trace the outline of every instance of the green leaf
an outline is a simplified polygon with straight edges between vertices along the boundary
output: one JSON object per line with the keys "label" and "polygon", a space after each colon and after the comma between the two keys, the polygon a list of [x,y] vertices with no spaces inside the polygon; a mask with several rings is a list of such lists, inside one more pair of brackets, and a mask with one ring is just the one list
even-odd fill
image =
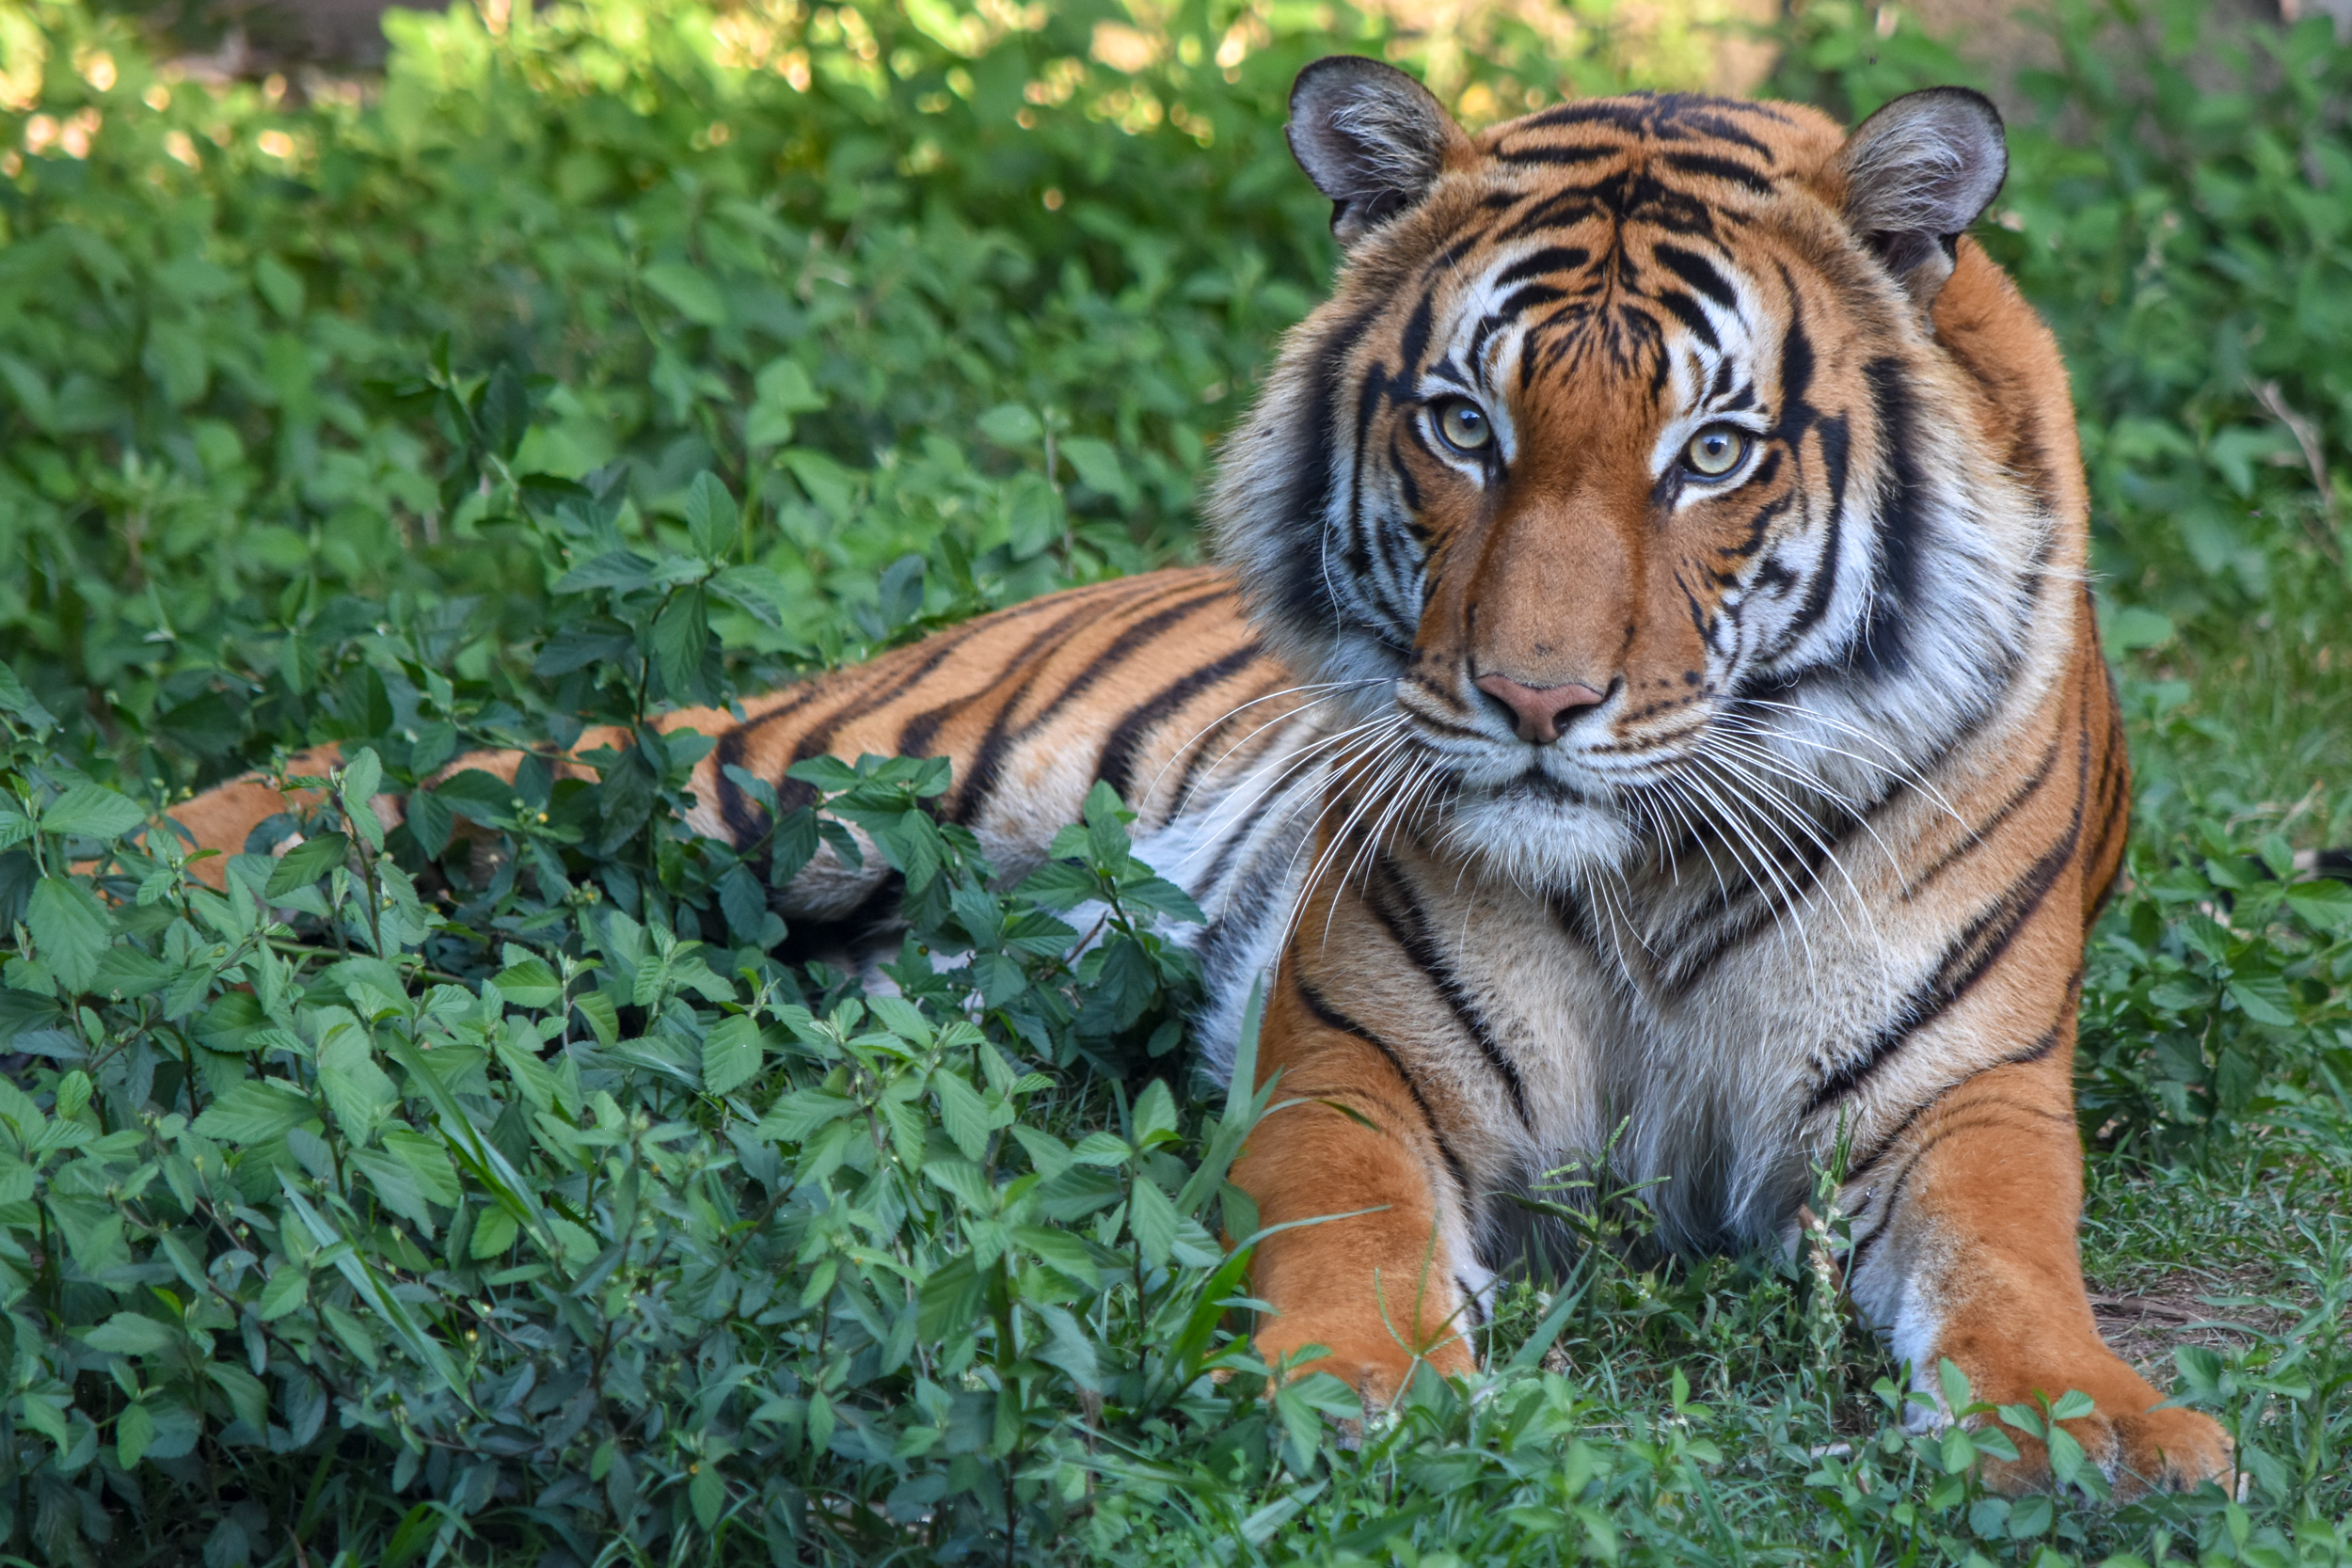
{"label": "green leaf", "polygon": [[709,646],[707,594],[698,587],[680,592],[657,616],[652,630],[653,652],[663,688],[675,700],[691,700],[701,691],[701,664]]}
{"label": "green leaf", "polygon": [[561,982],[552,968],[542,959],[532,957],[509,965],[493,978],[501,992],[514,1006],[532,1008],[544,1008],[555,1003],[561,994]]}
{"label": "green leaf", "polygon": [[966,1159],[977,1161],[984,1155],[993,1126],[982,1096],[957,1073],[942,1068],[931,1075],[930,1085],[937,1097],[941,1113],[941,1125]]}
{"label": "green leaf", "polygon": [[2176,631],[2169,618],[2155,610],[2135,606],[2120,608],[2107,619],[2105,635],[2108,646],[2120,653],[2159,647],[2172,640]]}
{"label": "green leaf", "polygon": [[271,1322],[295,1310],[309,1300],[308,1275],[302,1269],[289,1265],[268,1276],[256,1301],[255,1312],[264,1322]]}
{"label": "green leaf", "polygon": [[134,1312],[122,1311],[114,1314],[104,1323],[89,1330],[84,1338],[91,1348],[104,1353],[127,1354],[155,1354],[170,1349],[180,1343],[180,1335],[169,1326]]}
{"label": "green leaf", "polygon": [[1128,475],[1117,451],[1106,442],[1088,437],[1069,437],[1060,446],[1082,483],[1130,509],[1138,503],[1139,493],[1132,478]]}
{"label": "green leaf", "polygon": [[[8,713],[24,721],[38,737],[56,726],[56,718],[38,701],[8,664],[0,661],[0,712]],[[13,364],[13,361],[0,360],[0,364]]]}
{"label": "green leaf", "polygon": [[382,766],[375,751],[363,747],[346,761],[338,793],[349,822],[369,843],[372,848],[381,850],[385,832],[372,803],[382,780]]}
{"label": "green leaf", "polygon": [[2092,1415],[2096,1409],[2092,1398],[2079,1389],[2067,1391],[2051,1408],[2051,1418],[2060,1421],[2076,1419]]}
{"label": "green leaf", "polygon": [[646,266],[644,275],[645,283],[689,320],[700,325],[714,326],[724,324],[727,314],[724,298],[719,289],[706,275],[688,264],[675,261],[659,261]]}
{"label": "green leaf", "polygon": [[310,1098],[280,1079],[246,1079],[215,1097],[192,1126],[200,1136],[223,1142],[250,1145],[268,1141],[318,1117],[319,1112]]}
{"label": "green leaf", "polygon": [[429,1237],[434,1232],[433,1218],[423,1190],[414,1172],[402,1161],[385,1152],[354,1147],[345,1151],[344,1158],[349,1167],[365,1176],[370,1187],[386,1209],[414,1224]]}
{"label": "green leaf", "polygon": [[87,889],[65,877],[53,874],[41,878],[33,888],[24,918],[40,957],[57,979],[75,991],[87,989],[112,937],[112,924],[103,907]]}
{"label": "green leaf", "polygon": [[1008,403],[993,406],[979,416],[977,424],[981,435],[997,445],[1009,448],[1030,447],[1041,441],[1044,433],[1042,425],[1031,410],[1020,404]]}
{"label": "green leaf", "polygon": [[398,1102],[398,1093],[389,1077],[375,1064],[373,1042],[362,1028],[347,1022],[330,1028],[317,1053],[318,1084],[344,1135],[356,1143],[368,1143],[377,1127]]}
{"label": "green leaf", "polygon": [[2296,884],[2288,890],[2285,901],[2300,918],[2315,928],[2340,936],[2352,936],[2352,886],[2338,880],[2322,880]]}
{"label": "green leaf", "polygon": [[475,1225],[469,1250],[471,1259],[482,1259],[501,1256],[511,1250],[519,1232],[516,1218],[502,1208],[494,1207],[482,1213]]}
{"label": "green leaf", "polygon": [[726,1499],[726,1488],[723,1474],[715,1465],[705,1463],[697,1467],[689,1486],[690,1501],[697,1522],[707,1531],[716,1528]]}
{"label": "green leaf", "polygon": [[135,1468],[153,1442],[155,1434],[155,1421],[144,1404],[133,1403],[124,1408],[116,1420],[116,1443],[119,1462],[125,1470]]}
{"label": "green leaf", "polygon": [[228,1398],[233,1416],[260,1432],[267,1427],[268,1401],[265,1387],[256,1376],[246,1368],[230,1361],[216,1359],[205,1364],[205,1376]]}
{"label": "green leaf", "polygon": [[80,784],[70,788],[40,812],[40,828],[46,832],[78,834],[110,841],[129,832],[146,820],[146,811],[116,791],[92,784]]}
{"label": "green leaf", "polygon": [[2231,980],[2226,989],[2229,995],[2248,1017],[2256,1022],[2276,1027],[2290,1027],[2296,1022],[2292,1000],[2282,980],[2275,976],[2257,976]]}
{"label": "green leaf", "polygon": [[385,1149],[407,1168],[424,1197],[443,1207],[454,1207],[462,1197],[462,1187],[444,1146],[439,1140],[407,1128],[397,1127],[385,1130],[380,1140]]}
{"label": "green leaf", "polygon": [[432,1371],[468,1411],[481,1418],[465,1385],[444,1349],[421,1328],[404,1302],[385,1287],[381,1279],[356,1250],[348,1244],[334,1224],[324,1216],[295,1189],[287,1172],[278,1171],[280,1192],[315,1247],[331,1252],[336,1266],[363,1303],[372,1308],[375,1318],[390,1329],[414,1359]]}
{"label": "green leaf", "polygon": [[264,889],[265,897],[276,898],[308,886],[347,862],[350,840],[342,832],[325,832],[305,839],[278,859]]}
{"label": "green leaf", "polygon": [[705,1090],[715,1095],[728,1095],[756,1075],[763,1061],[760,1029],[750,1015],[736,1015],[723,1020],[707,1034],[702,1047],[702,1069]]}
{"label": "green leaf", "polygon": [[723,556],[734,544],[740,518],[737,504],[723,480],[707,470],[698,474],[689,488],[684,506],[685,518],[697,551],[707,559],[715,560]]}
{"label": "green leaf", "polygon": [[1135,1180],[1128,1219],[1130,1229],[1148,1260],[1155,1266],[1167,1265],[1176,1241],[1181,1218],[1171,1202],[1153,1181],[1140,1178]]}

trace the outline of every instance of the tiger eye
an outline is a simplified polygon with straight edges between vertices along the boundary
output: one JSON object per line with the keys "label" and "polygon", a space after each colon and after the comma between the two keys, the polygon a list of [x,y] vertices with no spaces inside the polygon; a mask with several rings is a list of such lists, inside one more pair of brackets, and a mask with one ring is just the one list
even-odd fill
{"label": "tiger eye", "polygon": [[1465,452],[1480,451],[1489,445],[1492,439],[1491,424],[1484,411],[1468,399],[1448,399],[1437,408],[1437,424],[1439,436],[1451,446]]}
{"label": "tiger eye", "polygon": [[1750,444],[1750,435],[1735,426],[1714,425],[1701,430],[1689,443],[1683,457],[1684,466],[1696,476],[1718,480],[1735,470],[1746,457]]}

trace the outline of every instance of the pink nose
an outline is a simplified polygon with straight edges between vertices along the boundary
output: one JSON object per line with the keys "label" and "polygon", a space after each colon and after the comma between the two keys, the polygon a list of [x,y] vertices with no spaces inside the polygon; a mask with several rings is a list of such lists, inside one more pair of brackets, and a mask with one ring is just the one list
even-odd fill
{"label": "pink nose", "polygon": [[1515,714],[1517,732],[1520,739],[1538,744],[1549,744],[1558,739],[1562,725],[1581,711],[1603,703],[1604,694],[1581,684],[1572,683],[1544,688],[1532,688],[1498,673],[1478,677],[1474,683],[1479,689],[1502,702]]}

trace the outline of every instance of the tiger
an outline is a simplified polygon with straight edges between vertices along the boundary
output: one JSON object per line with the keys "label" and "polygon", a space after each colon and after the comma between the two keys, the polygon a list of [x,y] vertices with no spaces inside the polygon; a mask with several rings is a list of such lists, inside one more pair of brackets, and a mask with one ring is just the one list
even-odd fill
{"label": "tiger", "polygon": [[[2063,1424],[2121,1497],[2230,1477],[2234,1454],[2221,1425],[2164,1397],[2101,1340],[2079,1262],[2082,1162],[2070,1086],[2086,933],[2117,875],[2129,821],[2131,772],[2090,594],[2087,498],[2066,373],[2054,337],[1970,232],[2007,178],[2006,129],[1988,99],[1947,87],[1892,100],[1849,133],[1813,107],[1671,93],[1572,100],[1470,134],[1412,76],[1373,59],[1334,55],[1296,77],[1287,139],[1306,177],[1329,200],[1341,261],[1332,293],[1283,340],[1250,412],[1226,441],[1205,509],[1215,562],[1054,593],[740,705],[663,718],[716,742],[692,773],[691,827],[745,845],[765,822],[746,775],[803,804],[796,762],[876,753],[949,758],[953,784],[936,804],[1009,874],[1039,863],[1099,781],[1132,809],[1136,852],[1193,895],[1203,919],[1183,932],[1205,982],[1196,1033],[1212,1078],[1233,1073],[1248,1001],[1263,997],[1253,1082],[1280,1091],[1231,1171],[1264,1227],[1250,1263],[1258,1353],[1276,1373],[1331,1372],[1377,1410],[1421,1371],[1470,1375],[1502,1280],[1574,1244],[1528,1196],[1579,1162],[1645,1190],[1662,1242],[1691,1254],[1832,1243],[1851,1304],[1910,1371],[1914,1429],[1947,1424],[1943,1362],[1994,1405],[2082,1391],[2092,1409]],[[887,871],[823,848],[775,902],[794,927],[855,930],[890,915]],[[257,776],[224,785],[175,813],[199,845],[233,851],[289,799]],[[2005,1489],[2050,1485],[2046,1448],[2015,1432],[2016,1457],[1982,1461]],[[516,752],[454,762],[514,774]]]}

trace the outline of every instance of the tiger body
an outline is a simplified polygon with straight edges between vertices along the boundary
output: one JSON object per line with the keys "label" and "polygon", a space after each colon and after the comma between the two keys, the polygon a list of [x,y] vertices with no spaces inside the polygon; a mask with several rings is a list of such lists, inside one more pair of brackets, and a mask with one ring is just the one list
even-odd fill
{"label": "tiger body", "polygon": [[[2085,582],[2088,509],[2064,371],[2049,333],[1964,230],[1999,184],[1998,118],[1968,95],[1915,94],[1849,135],[1804,107],[1654,96],[1574,103],[1468,136],[1407,77],[1347,59],[1302,74],[1291,136],[1349,252],[1334,297],[1293,333],[1253,416],[1229,445],[1213,510],[1226,569],[1168,572],[1054,594],[726,714],[672,715],[720,741],[694,775],[696,828],[744,843],[761,825],[728,766],[772,780],[815,754],[946,755],[956,783],[939,805],[1008,870],[1036,863],[1098,778],[1135,807],[1137,850],[1201,904],[1205,1056],[1228,1069],[1243,998],[1266,984],[1256,1069],[1281,1092],[1232,1173],[1268,1224],[1347,1214],[1268,1236],[1252,1260],[1266,1355],[1302,1354],[1380,1401],[1423,1362],[1462,1372],[1498,1274],[1565,1245],[1511,1199],[1607,1149],[1613,1178],[1649,1187],[1667,1239],[1690,1249],[1791,1244],[1820,1168],[1839,1168],[1851,1296],[1931,1397],[1945,1357],[1996,1402],[2083,1389],[2097,1407],[2071,1428],[2121,1488],[2191,1484],[2230,1465],[2220,1428],[2160,1397],[2099,1340],[2076,1254],[2081,1180],[2070,1072],[2084,932],[2117,869],[2128,819],[2129,772]],[[879,866],[851,869],[823,851],[784,897],[789,919],[852,922],[882,911]],[[232,849],[277,796],[246,781],[178,813],[202,842]],[[2005,1482],[2047,1476],[2029,1440]]]}

